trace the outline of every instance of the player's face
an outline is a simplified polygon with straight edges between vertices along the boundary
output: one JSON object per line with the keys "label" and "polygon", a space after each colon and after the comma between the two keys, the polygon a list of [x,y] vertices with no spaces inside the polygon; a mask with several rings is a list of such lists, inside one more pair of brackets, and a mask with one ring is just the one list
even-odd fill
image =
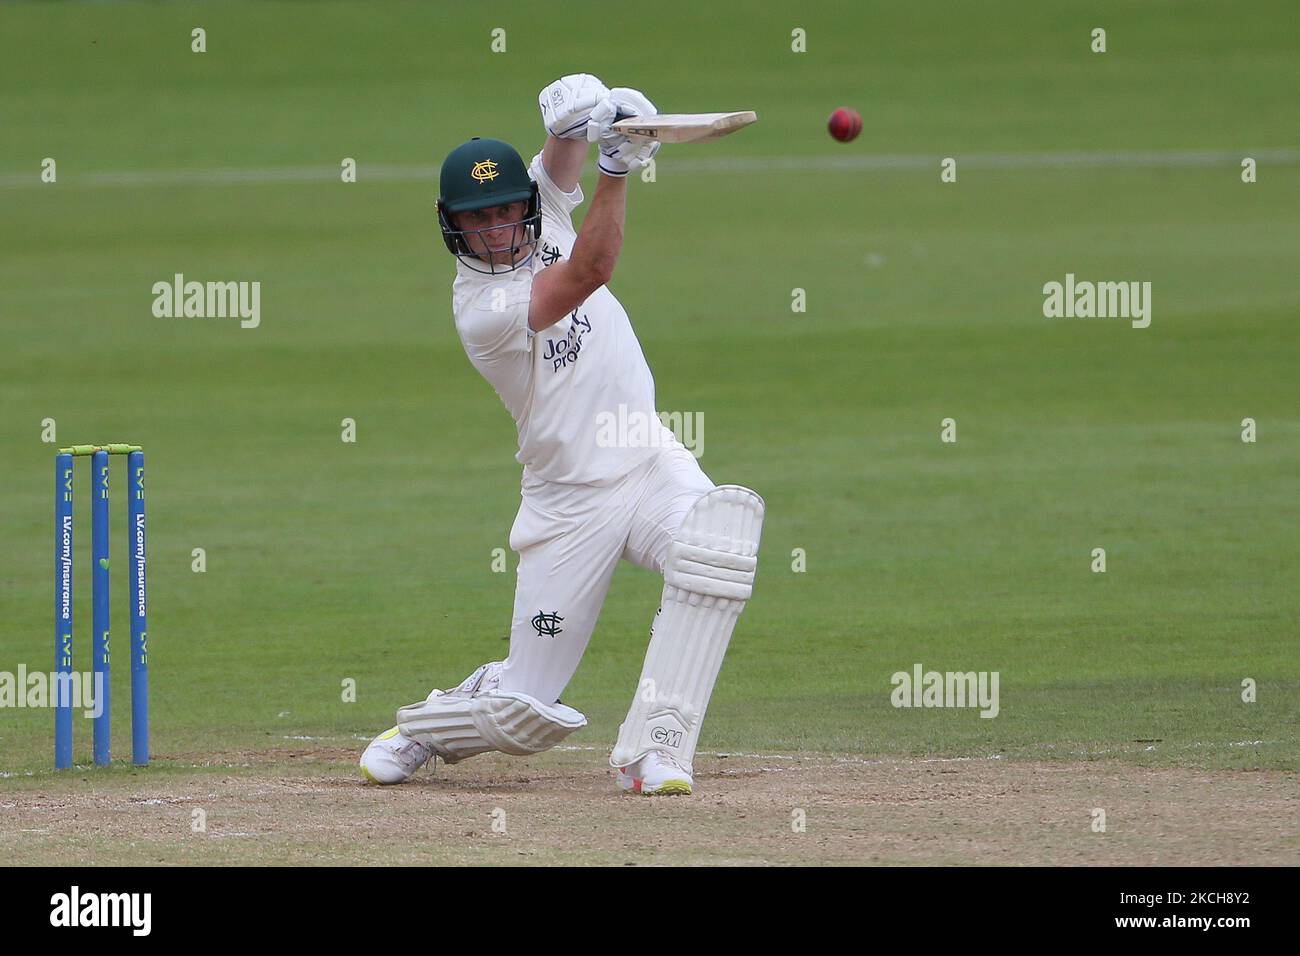
{"label": "player's face", "polygon": [[[455,218],[458,228],[466,233],[465,239],[473,253],[481,259],[498,263],[511,264],[515,255],[511,250],[525,240],[523,221],[528,205],[522,201],[458,213]],[[526,254],[527,249],[520,249],[518,255]]]}

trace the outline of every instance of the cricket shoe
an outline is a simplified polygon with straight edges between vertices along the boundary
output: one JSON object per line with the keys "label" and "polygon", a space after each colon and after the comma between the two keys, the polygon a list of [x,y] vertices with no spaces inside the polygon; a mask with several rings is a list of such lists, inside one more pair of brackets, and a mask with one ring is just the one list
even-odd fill
{"label": "cricket shoe", "polygon": [[396,726],[376,737],[366,748],[360,758],[360,767],[364,776],[372,782],[385,785],[401,783],[410,777],[436,756],[434,750],[417,740],[403,735]]}
{"label": "cricket shoe", "polygon": [[671,755],[657,751],[651,751],[639,760],[617,771],[617,783],[623,791],[645,795],[690,795],[692,791],[692,775]]}

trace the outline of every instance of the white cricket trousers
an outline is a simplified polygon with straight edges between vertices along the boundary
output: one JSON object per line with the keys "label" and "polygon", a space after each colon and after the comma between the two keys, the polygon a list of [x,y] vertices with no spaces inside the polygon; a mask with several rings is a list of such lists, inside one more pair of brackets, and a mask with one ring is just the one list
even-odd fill
{"label": "white cricket trousers", "polygon": [[672,537],[696,500],[715,487],[687,448],[676,443],[662,447],[626,476],[606,486],[535,482],[525,483],[521,503],[508,543],[519,555],[509,654],[501,672],[500,690],[525,693],[548,705],[557,699],[575,673],[595,626],[620,557],[661,574]]}

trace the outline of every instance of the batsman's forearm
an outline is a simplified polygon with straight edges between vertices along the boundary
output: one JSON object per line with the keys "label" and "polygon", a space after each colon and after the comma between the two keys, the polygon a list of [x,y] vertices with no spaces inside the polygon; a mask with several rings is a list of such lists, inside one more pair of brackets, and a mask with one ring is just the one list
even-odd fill
{"label": "batsman's forearm", "polygon": [[626,177],[612,177],[600,174],[594,197],[575,242],[570,260],[577,268],[599,278],[602,285],[611,278],[622,247],[625,222],[627,183]]}
{"label": "batsman's forearm", "polygon": [[585,138],[581,140],[563,140],[549,134],[543,149],[543,165],[550,179],[565,193],[572,192],[579,181],[589,150],[590,145]]}

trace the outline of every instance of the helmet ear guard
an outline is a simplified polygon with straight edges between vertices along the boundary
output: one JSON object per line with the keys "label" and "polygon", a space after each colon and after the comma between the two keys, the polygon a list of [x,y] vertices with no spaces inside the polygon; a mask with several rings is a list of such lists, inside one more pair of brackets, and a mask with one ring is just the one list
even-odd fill
{"label": "helmet ear guard", "polygon": [[438,221],[444,241],[448,249],[453,255],[458,257],[463,254],[470,254],[462,233],[455,228],[446,209],[444,202],[440,197],[436,203]]}

